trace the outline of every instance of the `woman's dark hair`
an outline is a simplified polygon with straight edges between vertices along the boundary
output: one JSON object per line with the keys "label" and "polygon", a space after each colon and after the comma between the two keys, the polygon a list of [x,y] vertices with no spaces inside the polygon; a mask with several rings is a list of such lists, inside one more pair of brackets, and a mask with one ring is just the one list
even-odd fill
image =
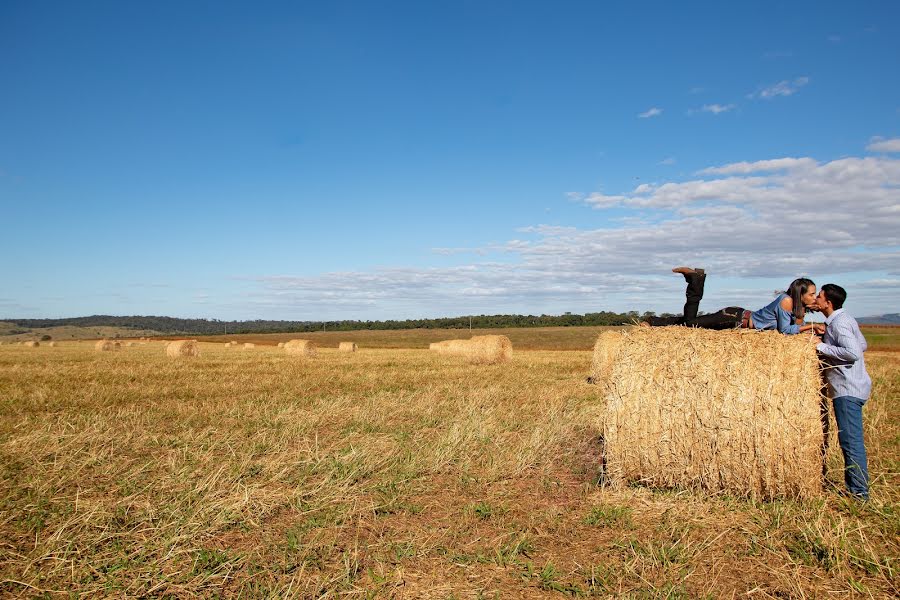
{"label": "woman's dark hair", "polygon": [[807,278],[798,278],[791,282],[786,294],[791,297],[793,304],[792,314],[797,319],[802,319],[806,313],[806,308],[802,301],[802,297],[811,287],[815,287],[814,282]]}

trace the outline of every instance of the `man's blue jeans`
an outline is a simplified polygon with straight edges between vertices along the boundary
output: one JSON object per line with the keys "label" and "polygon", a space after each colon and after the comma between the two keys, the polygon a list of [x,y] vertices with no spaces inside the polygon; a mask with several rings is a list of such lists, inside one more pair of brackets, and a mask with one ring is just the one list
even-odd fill
{"label": "man's blue jeans", "polygon": [[834,411],[838,429],[838,439],[844,457],[846,485],[851,494],[865,499],[869,497],[867,458],[863,436],[862,410],[865,400],[849,396],[842,396],[833,398]]}

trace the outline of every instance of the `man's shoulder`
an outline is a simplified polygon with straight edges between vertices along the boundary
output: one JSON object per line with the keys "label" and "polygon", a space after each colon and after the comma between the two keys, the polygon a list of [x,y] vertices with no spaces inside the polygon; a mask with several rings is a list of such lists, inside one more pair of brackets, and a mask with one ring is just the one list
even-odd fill
{"label": "man's shoulder", "polygon": [[841,312],[835,315],[835,324],[839,324],[848,327],[859,329],[858,323],[854,317],[845,311],[841,311]]}

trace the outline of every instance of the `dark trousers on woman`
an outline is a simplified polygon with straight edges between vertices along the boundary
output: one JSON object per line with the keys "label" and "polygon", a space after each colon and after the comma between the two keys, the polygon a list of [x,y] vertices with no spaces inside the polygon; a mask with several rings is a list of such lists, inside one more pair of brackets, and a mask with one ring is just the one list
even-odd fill
{"label": "dark trousers on woman", "polygon": [[665,317],[651,317],[648,322],[652,326],[683,325],[691,327],[720,330],[737,328],[741,326],[744,309],[740,307],[727,307],[715,313],[698,316],[699,304],[703,297],[706,274],[694,272],[682,274],[687,282],[686,295],[686,302],[684,306],[684,312],[683,316]]}

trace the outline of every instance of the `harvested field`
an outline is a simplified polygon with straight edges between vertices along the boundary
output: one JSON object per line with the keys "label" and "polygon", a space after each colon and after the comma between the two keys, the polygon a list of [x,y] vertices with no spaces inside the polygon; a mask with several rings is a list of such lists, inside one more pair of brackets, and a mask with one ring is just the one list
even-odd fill
{"label": "harvested field", "polygon": [[422,350],[359,350],[350,361],[334,347],[320,348],[317,361],[299,361],[269,345],[238,354],[201,341],[202,355],[191,361],[171,361],[154,345],[135,347],[110,359],[93,352],[91,342],[70,342],[48,353],[17,346],[0,346],[0,596],[340,597],[477,598],[647,597],[896,597],[900,545],[900,402],[900,357],[890,353],[866,354],[876,391],[864,411],[873,501],[861,507],[835,493],[842,481],[837,450],[829,453],[829,490],[816,499],[764,502],[693,491],[599,485],[599,422],[605,410],[597,387],[586,384],[592,353],[519,351],[503,365],[471,365]]}

